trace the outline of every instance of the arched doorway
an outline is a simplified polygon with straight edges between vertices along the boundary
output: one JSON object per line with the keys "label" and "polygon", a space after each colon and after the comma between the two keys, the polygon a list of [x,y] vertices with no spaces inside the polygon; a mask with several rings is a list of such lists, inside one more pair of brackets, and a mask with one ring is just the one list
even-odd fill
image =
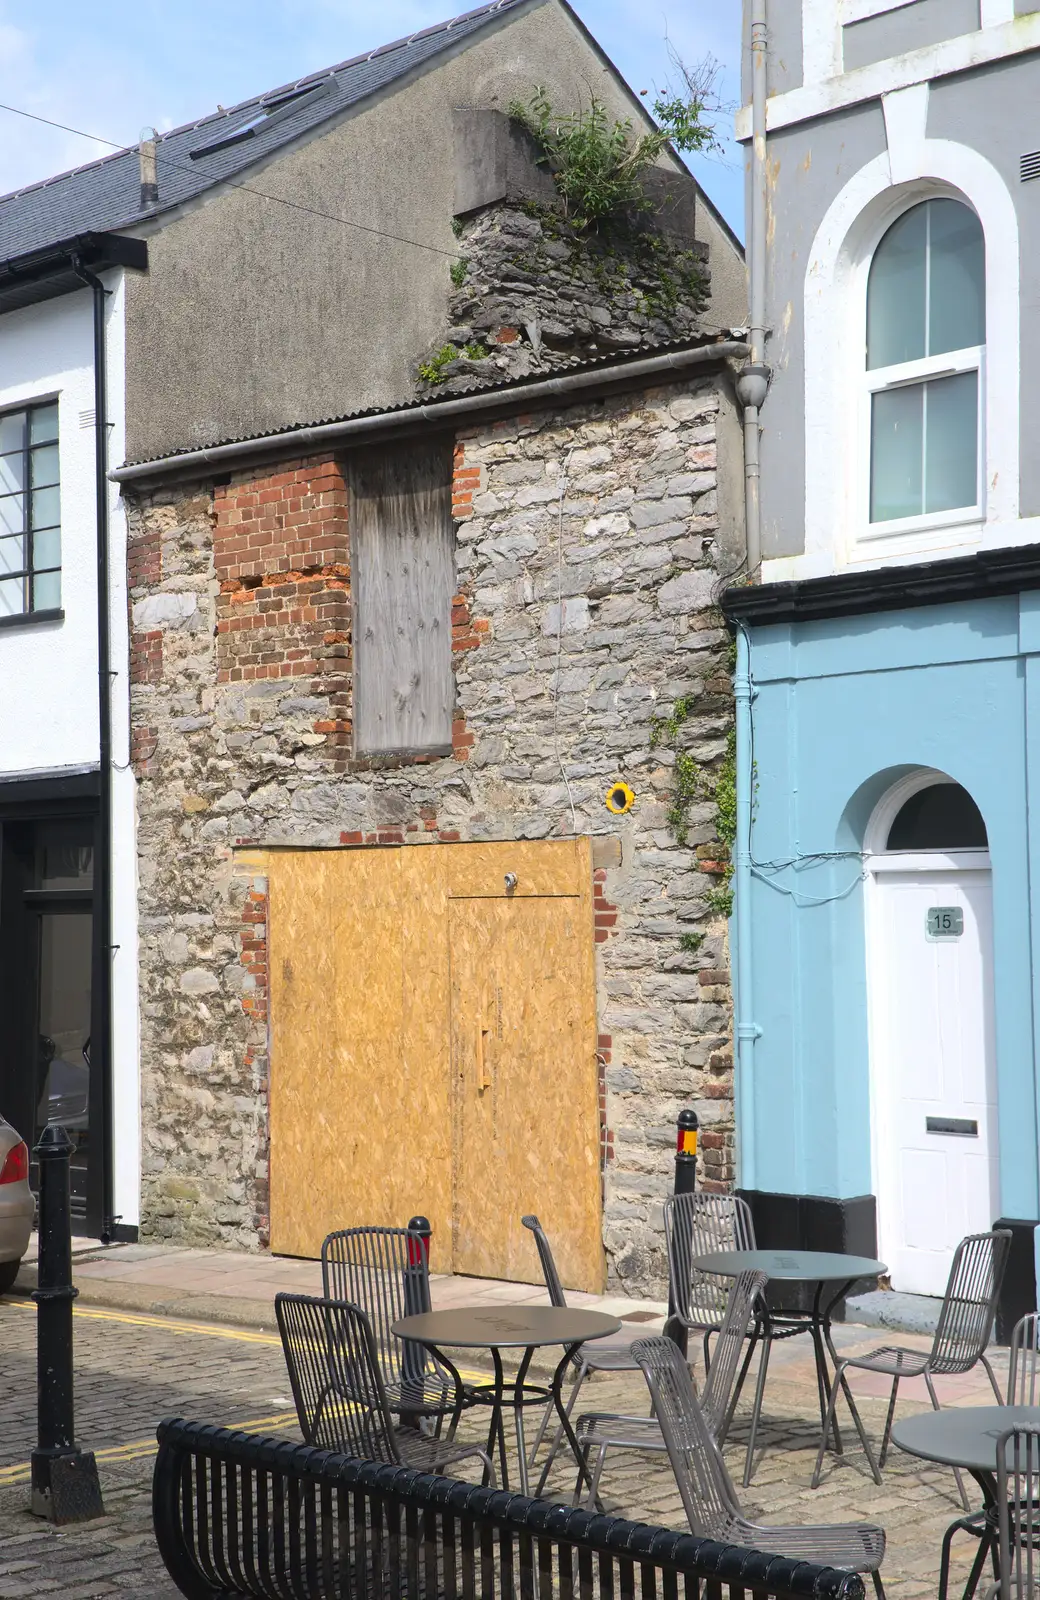
{"label": "arched doorway", "polygon": [[985,822],[969,793],[943,773],[923,769],[904,778],[885,794],[872,816],[865,842],[869,877],[867,942],[871,1024],[871,1071],[874,1166],[880,1253],[889,1266],[893,1288],[924,1294],[942,1294],[954,1248],[966,1233],[988,1229],[1000,1211],[993,986],[991,870]]}

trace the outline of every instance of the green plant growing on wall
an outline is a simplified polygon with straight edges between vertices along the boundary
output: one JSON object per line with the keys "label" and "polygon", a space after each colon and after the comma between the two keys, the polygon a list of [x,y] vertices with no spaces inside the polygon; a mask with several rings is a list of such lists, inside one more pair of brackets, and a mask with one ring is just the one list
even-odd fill
{"label": "green plant growing on wall", "polygon": [[469,263],[468,257],[459,257],[451,263],[450,270],[451,282],[455,288],[461,288],[466,279]]}
{"label": "green plant growing on wall", "polygon": [[674,753],[674,779],[670,805],[665,816],[679,846],[685,846],[688,838],[689,810],[700,789],[700,774],[693,756],[687,751],[677,748],[677,740],[683,726],[689,717],[691,706],[689,698],[684,696],[675,701],[670,716],[651,718],[650,741],[651,748],[665,743]]}
{"label": "green plant growing on wall", "polygon": [[700,950],[706,936],[702,931],[686,931],[679,935],[679,947],[684,953],[695,954]]}
{"label": "green plant growing on wall", "polygon": [[528,101],[513,100],[508,113],[528,130],[541,152],[542,162],[549,168],[567,214],[578,228],[593,228],[627,209],[648,210],[652,204],[642,191],[641,178],[670,144],[684,151],[704,151],[719,147],[708,117],[711,99],[707,91],[715,80],[709,63],[706,89],[704,81],[705,68],[687,69],[673,50],[673,62],[680,71],[680,87],[668,89],[653,102],[660,126],[636,134],[631,119],[611,119],[605,106],[595,95],[574,114],[555,111],[543,86],[537,86]]}
{"label": "green plant growing on wall", "polygon": [[471,341],[461,348],[450,342],[443,345],[425,362],[418,364],[418,375],[421,380],[429,384],[439,384],[445,380],[444,369],[452,362],[464,356],[473,360],[482,360],[491,353],[480,341]]}
{"label": "green plant growing on wall", "polygon": [[725,869],[718,884],[705,895],[706,906],[711,914],[728,918],[732,913],[733,895],[732,885],[733,867],[732,857],[737,831],[736,757],[736,731],[732,728],[727,736],[726,751],[716,776],[714,788],[716,834],[726,851]]}

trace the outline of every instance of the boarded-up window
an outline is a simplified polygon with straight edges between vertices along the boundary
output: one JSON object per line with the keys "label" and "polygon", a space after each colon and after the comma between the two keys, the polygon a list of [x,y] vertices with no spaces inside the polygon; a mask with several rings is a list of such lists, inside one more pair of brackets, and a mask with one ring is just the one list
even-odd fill
{"label": "boarded-up window", "polygon": [[407,444],[356,455],[350,469],[351,501],[355,750],[360,754],[387,754],[450,749],[454,690],[451,643],[451,604],[455,586],[451,508],[451,444]]}

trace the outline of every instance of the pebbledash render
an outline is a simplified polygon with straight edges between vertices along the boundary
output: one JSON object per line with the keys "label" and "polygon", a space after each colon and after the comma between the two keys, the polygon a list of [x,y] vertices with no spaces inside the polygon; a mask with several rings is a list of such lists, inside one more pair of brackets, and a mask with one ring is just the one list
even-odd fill
{"label": "pebbledash render", "polygon": [[[501,415],[509,393],[490,396],[500,414],[452,429],[455,587],[451,618],[455,702],[450,754],[377,763],[353,757],[349,451],[303,453],[258,461],[221,479],[125,491],[128,505],[132,649],[132,753],[138,782],[143,1130],[142,1236],[257,1249],[268,1241],[268,1051],[267,880],[256,868],[257,845],[338,848],[592,836],[605,1248],[609,1281],[644,1294],[663,1283],[662,1199],[670,1186],[677,1110],[692,1103],[701,1119],[701,1174],[705,1187],[728,1187],[733,1178],[731,1015],[726,924],[707,896],[720,882],[713,783],[725,759],[732,718],[728,641],[714,598],[742,558],[739,426],[724,358],[683,372],[614,388]],[[704,777],[681,845],[669,818],[677,749],[691,752]],[[634,792],[632,809],[615,816],[605,798],[619,779]],[[674,736],[660,727],[682,698],[688,717]]]}

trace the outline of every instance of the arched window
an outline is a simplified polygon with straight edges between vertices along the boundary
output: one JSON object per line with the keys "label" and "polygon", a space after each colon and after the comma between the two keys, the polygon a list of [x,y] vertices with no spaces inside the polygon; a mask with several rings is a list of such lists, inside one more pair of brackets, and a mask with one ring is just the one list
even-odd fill
{"label": "arched window", "polygon": [[889,227],[873,255],[867,290],[866,366],[870,426],[869,521],[891,532],[891,524],[913,518],[928,523],[962,520],[973,511],[981,514],[980,382],[985,342],[985,250],[981,226],[975,213],[959,201],[936,197],[914,206]]}
{"label": "arched window", "polygon": [[988,838],[983,817],[969,793],[960,785],[947,782],[932,784],[912,794],[898,812],[889,829],[886,848],[890,851],[950,850],[988,848]]}

